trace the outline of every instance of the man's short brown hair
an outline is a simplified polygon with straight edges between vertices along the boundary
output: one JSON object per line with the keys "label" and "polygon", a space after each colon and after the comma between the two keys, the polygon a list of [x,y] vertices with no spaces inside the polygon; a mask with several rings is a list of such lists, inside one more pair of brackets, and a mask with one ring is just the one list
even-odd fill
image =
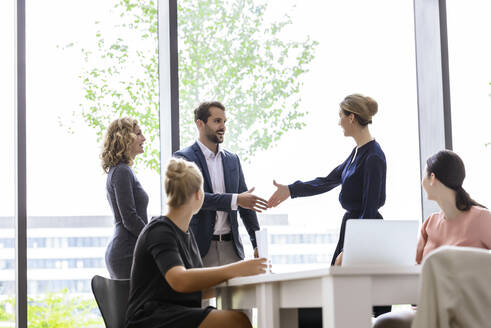
{"label": "man's short brown hair", "polygon": [[211,101],[209,102],[204,102],[200,103],[198,107],[194,110],[194,115],[195,121],[200,120],[206,123],[211,114],[209,109],[212,107],[216,107],[221,109],[221,110],[225,111],[225,108],[223,104],[218,101]]}

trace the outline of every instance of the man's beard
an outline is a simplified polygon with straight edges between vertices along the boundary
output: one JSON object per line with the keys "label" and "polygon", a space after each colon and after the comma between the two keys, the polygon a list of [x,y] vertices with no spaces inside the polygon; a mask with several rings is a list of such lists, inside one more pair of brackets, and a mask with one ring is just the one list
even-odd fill
{"label": "man's beard", "polygon": [[215,132],[208,127],[206,127],[206,136],[209,141],[214,143],[218,144],[223,142],[223,137],[221,141],[216,134],[218,132],[220,132],[224,130],[219,130]]}

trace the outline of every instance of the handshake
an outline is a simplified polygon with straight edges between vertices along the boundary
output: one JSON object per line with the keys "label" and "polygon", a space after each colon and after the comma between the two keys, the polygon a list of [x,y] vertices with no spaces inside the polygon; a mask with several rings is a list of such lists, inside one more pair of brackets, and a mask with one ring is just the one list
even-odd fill
{"label": "handshake", "polygon": [[253,194],[254,187],[249,190],[238,195],[237,200],[237,205],[243,208],[253,210],[260,213],[264,210],[277,206],[289,197],[290,197],[290,193],[289,189],[287,185],[280,184],[273,180],[273,184],[278,188],[269,199],[268,201],[257,196]]}

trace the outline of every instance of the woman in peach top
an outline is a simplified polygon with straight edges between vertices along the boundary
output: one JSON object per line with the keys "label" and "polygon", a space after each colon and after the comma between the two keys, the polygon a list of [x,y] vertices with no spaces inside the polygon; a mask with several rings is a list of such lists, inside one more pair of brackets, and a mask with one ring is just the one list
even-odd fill
{"label": "woman in peach top", "polygon": [[427,173],[423,179],[422,184],[427,194],[427,198],[437,202],[442,211],[431,215],[422,226],[417,249],[416,262],[421,263],[422,259],[431,251],[443,245],[462,246],[491,249],[491,212],[471,198],[467,192],[463,189],[462,184],[465,177],[465,170],[463,162],[457,154],[451,151],[445,150],[437,153],[427,160]]}
{"label": "woman in peach top", "polygon": [[[472,199],[462,186],[465,176],[465,169],[462,159],[455,153],[448,150],[443,150],[430,157],[427,161],[426,174],[422,181],[422,185],[426,192],[428,199],[437,202],[442,211],[434,214],[427,218],[422,226],[418,242],[416,262],[420,263],[432,251],[443,245],[461,246],[491,249],[491,212],[486,208]],[[396,313],[392,312],[379,316],[374,324],[374,328],[410,328],[416,311],[404,311]]]}

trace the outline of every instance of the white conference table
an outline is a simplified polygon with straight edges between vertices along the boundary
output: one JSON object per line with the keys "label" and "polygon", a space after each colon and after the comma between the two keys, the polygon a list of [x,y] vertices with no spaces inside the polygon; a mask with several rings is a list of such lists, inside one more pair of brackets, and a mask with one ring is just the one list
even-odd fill
{"label": "white conference table", "polygon": [[298,308],[322,307],[323,323],[324,328],[352,328],[371,327],[372,305],[411,304],[417,303],[419,291],[419,278],[422,266],[414,266],[330,267],[316,270],[252,276],[235,278],[217,287],[217,307],[223,309],[250,309],[254,307],[258,309],[258,328],[287,328],[298,327]]}

